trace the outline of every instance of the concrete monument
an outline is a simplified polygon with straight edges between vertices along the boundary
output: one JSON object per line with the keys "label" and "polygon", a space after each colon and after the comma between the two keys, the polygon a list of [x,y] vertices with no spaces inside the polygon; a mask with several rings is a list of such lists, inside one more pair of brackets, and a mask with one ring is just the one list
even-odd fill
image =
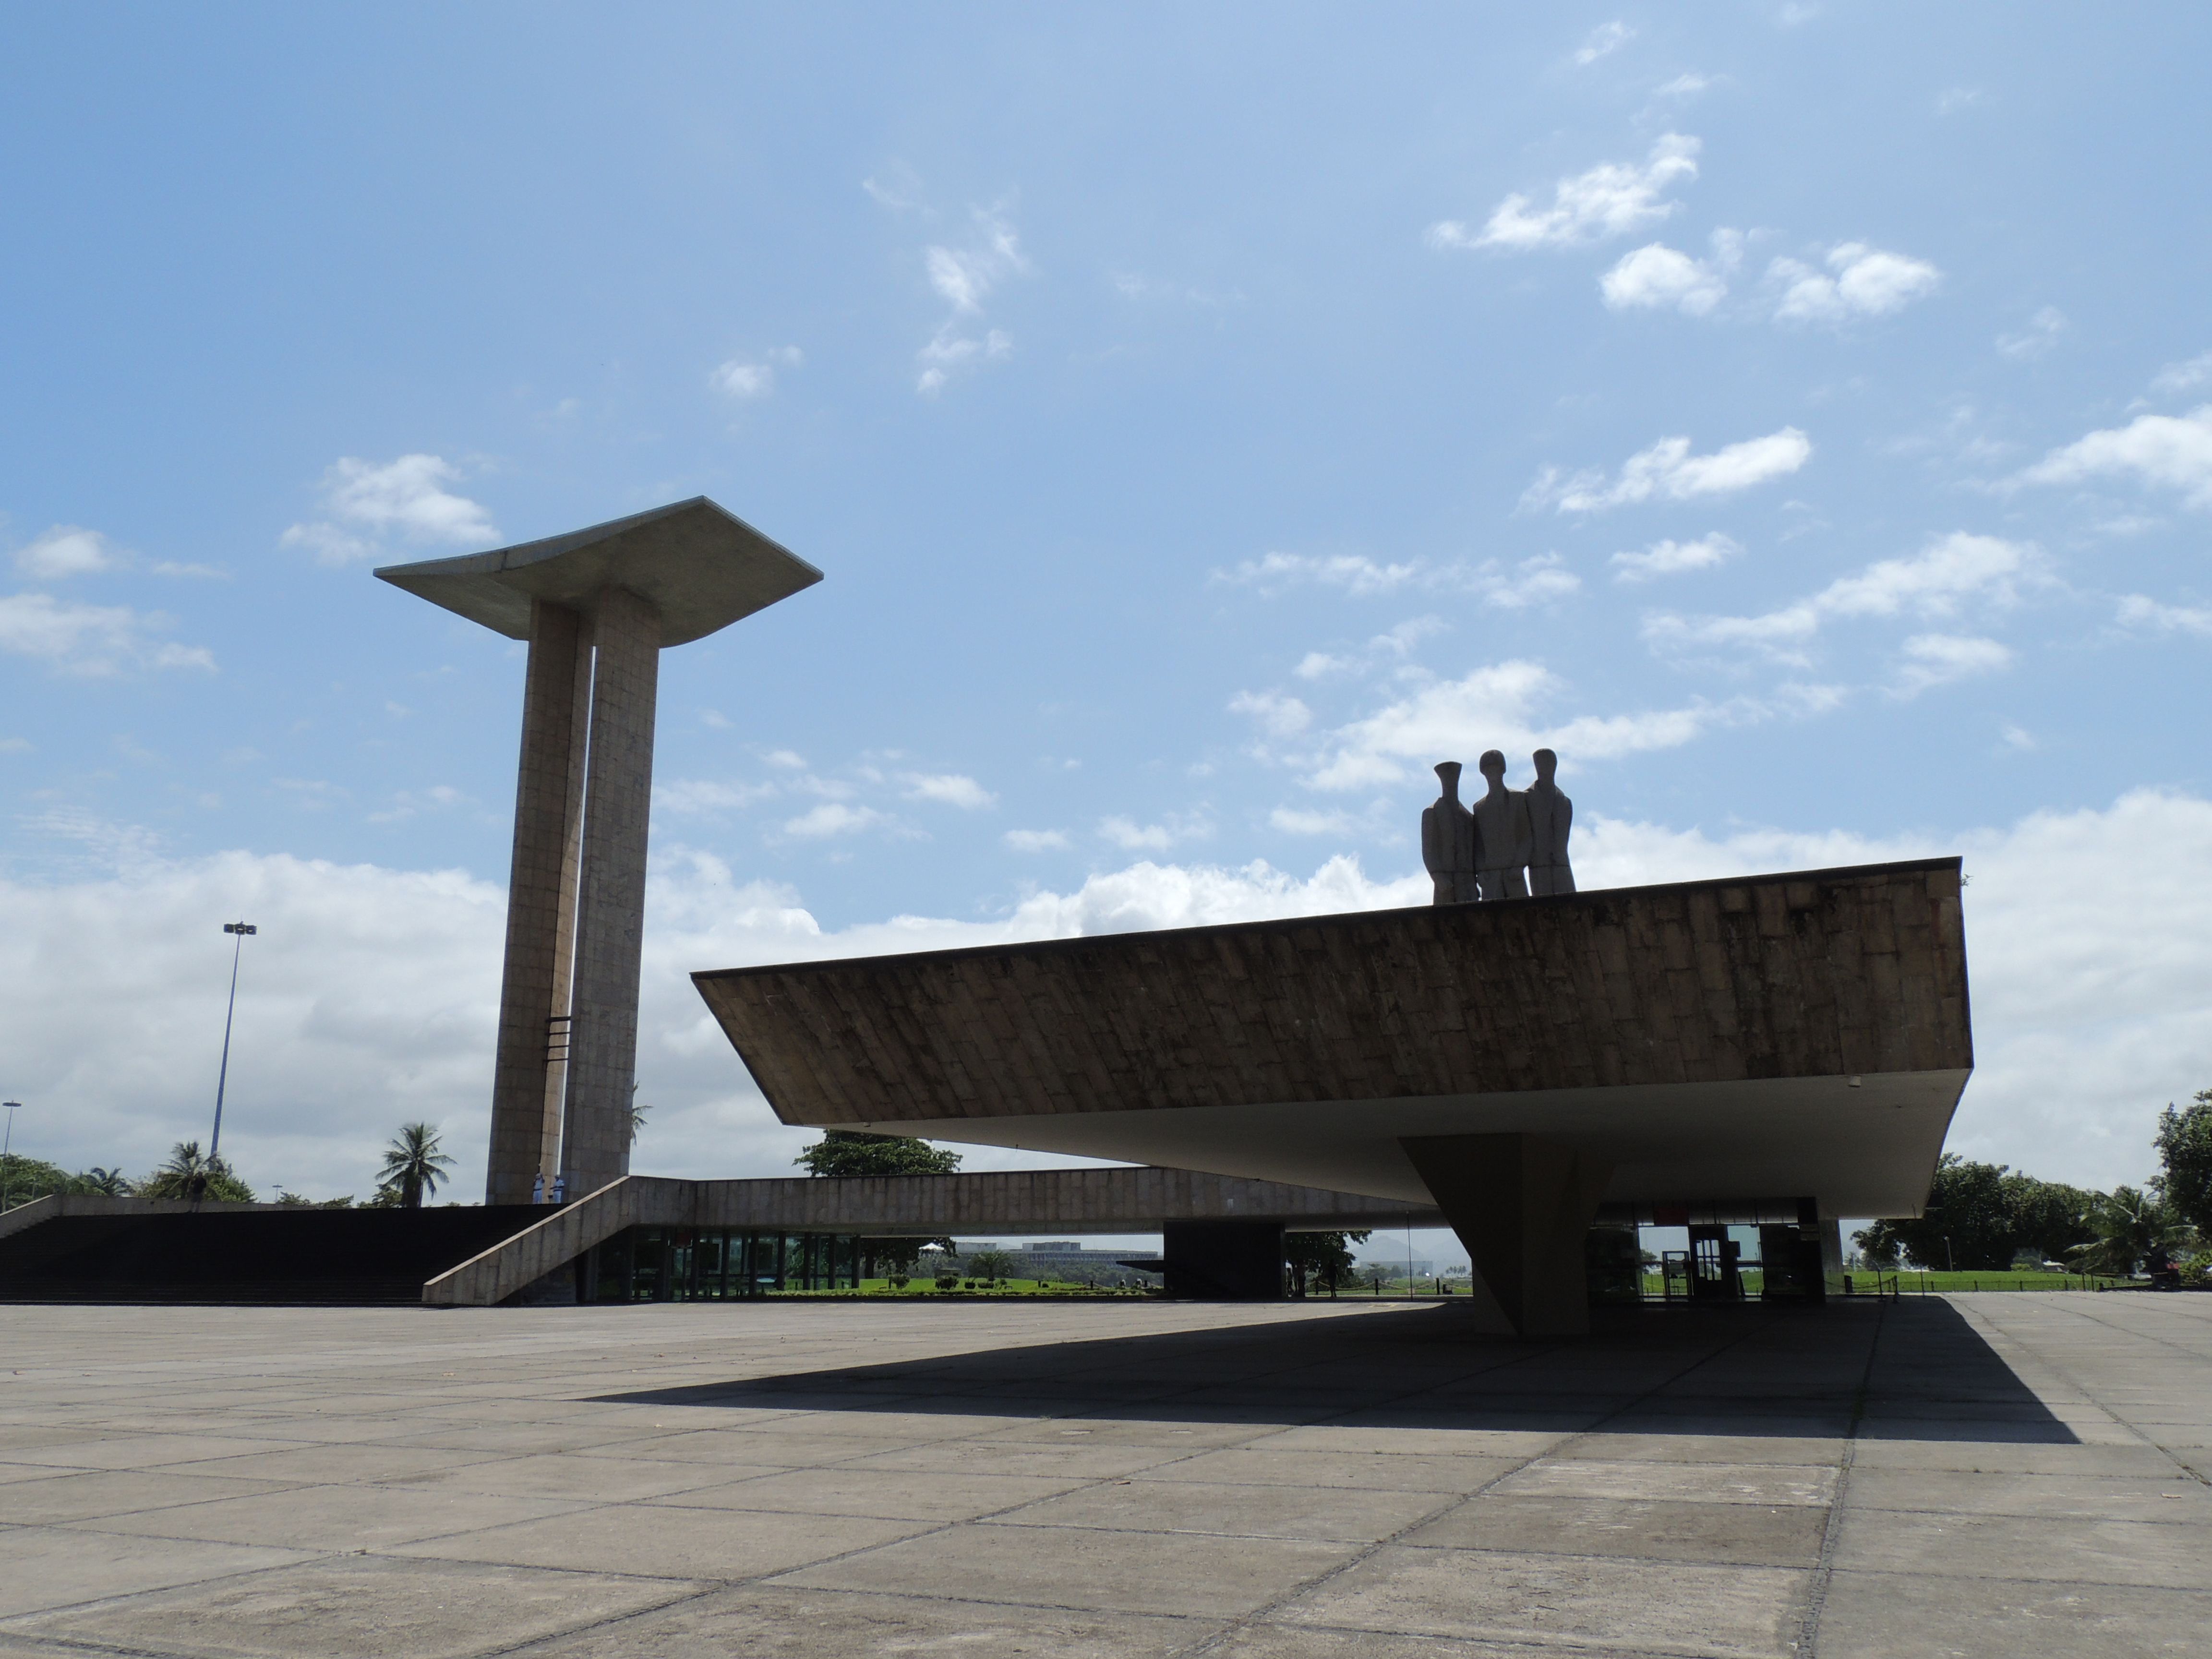
{"label": "concrete monument", "polygon": [[1572,802],[1554,782],[1558,757],[1550,749],[1538,749],[1532,757],[1537,780],[1525,793],[1532,839],[1528,873],[1528,888],[1533,896],[1570,894],[1577,891],[1567,849],[1572,820]]}
{"label": "concrete monument", "polygon": [[628,1173],[659,652],[700,638],[821,580],[821,573],[703,496],[561,536],[488,552],[378,569],[376,576],[513,639],[528,641],[509,904],[494,1091],[487,1203],[526,1204],[547,1187],[580,1199]]}
{"label": "concrete monument", "polygon": [[1524,872],[1530,860],[1532,837],[1528,798],[1504,786],[1505,760],[1501,751],[1491,750],[1480,757],[1480,769],[1488,783],[1487,793],[1471,808],[1477,835],[1477,866],[1480,897],[1486,900],[1529,896]]}
{"label": "concrete monument", "polygon": [[1457,762],[1444,762],[1434,768],[1443,788],[1438,801],[1423,811],[1422,821],[1423,860],[1433,879],[1433,903],[1441,904],[1475,901],[1480,896],[1477,884],[1476,836],[1474,819],[1456,793],[1462,766]]}

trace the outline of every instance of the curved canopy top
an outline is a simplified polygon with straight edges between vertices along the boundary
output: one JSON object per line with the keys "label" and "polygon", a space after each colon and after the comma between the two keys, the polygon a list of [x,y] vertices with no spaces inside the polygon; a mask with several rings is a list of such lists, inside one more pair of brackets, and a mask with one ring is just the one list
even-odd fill
{"label": "curved canopy top", "polygon": [[485,552],[378,568],[375,576],[513,639],[529,639],[532,599],[539,598],[591,614],[602,590],[622,587],[648,599],[660,613],[664,648],[699,639],[819,581],[823,574],[705,496],[699,496],[566,534]]}

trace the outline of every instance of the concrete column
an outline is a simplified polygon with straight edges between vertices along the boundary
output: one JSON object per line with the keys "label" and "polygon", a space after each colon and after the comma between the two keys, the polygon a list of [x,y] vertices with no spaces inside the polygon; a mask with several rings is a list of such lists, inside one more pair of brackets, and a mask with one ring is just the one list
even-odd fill
{"label": "concrete column", "polygon": [[1611,1175],[1610,1166],[1563,1142],[1526,1133],[1407,1138],[1400,1143],[1469,1254],[1475,1304],[1489,1329],[1528,1338],[1585,1334],[1589,1328],[1584,1242]]}
{"label": "concrete column", "polygon": [[528,1203],[536,1176],[553,1171],[559,1128],[558,1115],[547,1113],[549,1019],[568,1000],[569,921],[574,902],[573,845],[581,790],[584,716],[577,695],[589,657],[586,620],[568,607],[534,600],[525,691],[500,1019],[495,1071],[486,1202],[493,1204]]}
{"label": "concrete column", "polygon": [[578,884],[574,980],[562,1164],[570,1199],[580,1198],[627,1173],[629,1151],[629,1115],[634,1078],[660,619],[653,605],[624,589],[608,588],[597,596],[587,778]]}
{"label": "concrete column", "polygon": [[545,1180],[549,1191],[562,1166],[559,1153],[563,1129],[571,1023],[577,910],[593,669],[592,623],[588,617],[580,618],[573,690],[568,798],[556,947],[556,969],[551,1014],[548,1020],[543,1110]]}

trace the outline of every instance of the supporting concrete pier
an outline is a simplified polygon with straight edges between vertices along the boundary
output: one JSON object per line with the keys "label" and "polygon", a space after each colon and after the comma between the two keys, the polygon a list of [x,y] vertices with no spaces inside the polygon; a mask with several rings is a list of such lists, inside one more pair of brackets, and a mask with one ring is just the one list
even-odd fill
{"label": "supporting concrete pier", "polygon": [[1401,1144],[1470,1256],[1474,1298],[1491,1329],[1528,1338],[1586,1334],[1589,1328],[1583,1244],[1611,1175],[1611,1167],[1565,1142],[1524,1133],[1405,1138]]}
{"label": "supporting concrete pier", "polygon": [[539,1176],[550,1182],[558,1167],[563,1076],[591,668],[590,624],[575,609],[540,599],[532,605],[530,653],[526,668],[501,1000],[495,1074],[486,1203],[528,1203]]}
{"label": "supporting concrete pier", "polygon": [[660,618],[650,602],[623,589],[608,589],[598,596],[588,770],[577,908],[575,963],[561,1165],[569,1194],[580,1197],[628,1173],[635,1054]]}

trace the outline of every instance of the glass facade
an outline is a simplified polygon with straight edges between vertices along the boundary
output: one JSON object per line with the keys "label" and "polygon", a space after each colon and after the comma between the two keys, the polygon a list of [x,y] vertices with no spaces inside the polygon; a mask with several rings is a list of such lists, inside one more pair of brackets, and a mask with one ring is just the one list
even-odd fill
{"label": "glass facade", "polygon": [[586,1261],[584,1300],[608,1303],[743,1299],[786,1292],[856,1289],[868,1262],[865,1241],[858,1236],[813,1233],[782,1234],[726,1229],[641,1226],[629,1229],[594,1248]]}

